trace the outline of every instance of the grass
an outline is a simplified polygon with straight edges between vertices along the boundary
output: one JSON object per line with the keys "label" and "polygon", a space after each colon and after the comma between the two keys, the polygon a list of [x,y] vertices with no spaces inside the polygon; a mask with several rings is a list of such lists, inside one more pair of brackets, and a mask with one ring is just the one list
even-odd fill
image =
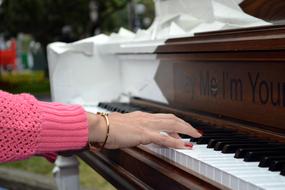
{"label": "grass", "polygon": [[34,94],[39,95],[50,94],[50,87],[49,80],[45,78],[44,73],[43,71],[27,71],[23,72],[3,72],[1,73],[0,84],[0,89],[11,93],[22,93],[22,92]]}
{"label": "grass", "polygon": [[[33,173],[45,175],[49,177],[52,177],[52,170],[54,166],[55,165],[49,162],[45,159],[40,157],[34,157],[27,160],[22,161],[18,161],[11,163],[7,163],[3,164],[2,163],[0,167],[11,168],[19,169]],[[91,189],[102,190],[115,190],[115,188],[85,163],[84,162],[80,160],[80,183],[82,188],[93,190]]]}

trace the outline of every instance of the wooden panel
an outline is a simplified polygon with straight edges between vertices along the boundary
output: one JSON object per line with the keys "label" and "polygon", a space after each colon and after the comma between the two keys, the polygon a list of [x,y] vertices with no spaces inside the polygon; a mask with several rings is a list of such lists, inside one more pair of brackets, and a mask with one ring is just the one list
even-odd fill
{"label": "wooden panel", "polygon": [[284,13],[285,5],[285,1],[283,0],[244,0],[240,5],[243,10],[247,13],[258,18],[260,18],[264,20],[278,24],[283,23],[284,25],[285,21],[285,11]]}
{"label": "wooden panel", "polygon": [[[275,127],[285,135],[285,62],[272,62],[274,61],[262,62],[246,61],[242,62],[236,61],[211,62],[203,61],[193,61],[190,56],[190,60],[162,61],[156,75],[156,81],[164,94],[170,103],[170,106],[183,110],[196,110],[234,118],[237,119]],[[175,55],[173,55],[171,60],[175,60]]]}
{"label": "wooden panel", "polygon": [[218,39],[216,40],[227,39],[235,39],[239,40],[241,38],[255,38],[264,39],[267,35],[269,38],[273,35],[284,35],[285,31],[285,29],[284,25],[279,25],[277,26],[271,25],[267,26],[262,26],[246,28],[231,29],[215,31],[207,32],[195,33],[195,37],[191,37],[175,38],[167,40],[167,44],[180,42],[181,43],[187,43],[188,41],[199,40],[207,40],[207,39],[211,40]]}
{"label": "wooden panel", "polygon": [[201,190],[214,190],[218,188],[199,178],[191,174],[184,171],[178,167],[169,163],[138,148],[130,148],[132,149],[112,150],[104,150],[103,152],[99,152],[95,154],[88,151],[79,154],[80,158],[82,159],[102,175],[118,189],[169,189],[182,190],[186,189]]}
{"label": "wooden panel", "polygon": [[266,51],[281,50],[285,50],[285,26],[274,26],[268,27],[258,27],[251,29],[240,29],[225,31],[202,33],[198,34],[194,37],[182,38],[171,39],[167,41],[165,45],[159,46],[155,52],[159,54],[172,53],[204,52],[208,52],[243,51]]}

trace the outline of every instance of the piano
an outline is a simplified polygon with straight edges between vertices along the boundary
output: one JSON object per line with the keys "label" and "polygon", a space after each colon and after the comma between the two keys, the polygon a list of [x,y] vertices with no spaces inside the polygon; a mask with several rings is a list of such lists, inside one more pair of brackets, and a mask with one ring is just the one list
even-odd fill
{"label": "piano", "polygon": [[[81,152],[77,155],[117,188],[122,189],[195,189],[200,190],[217,189],[258,190],[264,189],[281,190],[285,189],[285,25],[285,14],[283,10],[285,2],[281,0],[245,0],[240,5],[245,12],[249,14],[273,23],[273,25],[198,33],[191,37],[173,38],[157,45],[153,51],[153,46],[148,43],[142,45],[130,44],[119,44],[120,48],[112,48],[115,44],[107,45],[102,48],[104,52],[108,52],[114,56],[112,60],[118,61],[120,65],[107,64],[103,69],[118,79],[121,91],[116,91],[115,86],[113,96],[109,101],[102,100],[97,106],[85,105],[87,110],[125,113],[139,110],[153,113],[162,112],[175,114],[203,132],[203,137],[198,139],[182,136],[185,141],[191,141],[194,145],[193,150],[180,150],[167,148],[154,145],[142,145],[137,147],[117,150],[105,150],[95,153],[88,151]],[[51,78],[54,100],[62,101],[66,98],[71,100],[71,94],[77,89],[72,89],[64,96],[60,95],[62,86],[68,83],[59,85]],[[133,89],[134,84],[142,84],[140,89]],[[122,98],[115,100],[114,96],[121,93]],[[123,75],[114,73],[117,68]],[[111,82],[107,80],[106,84],[109,89]],[[70,78],[77,76],[71,71]],[[124,96],[132,97],[125,102]],[[142,82],[141,75],[145,77]]]}

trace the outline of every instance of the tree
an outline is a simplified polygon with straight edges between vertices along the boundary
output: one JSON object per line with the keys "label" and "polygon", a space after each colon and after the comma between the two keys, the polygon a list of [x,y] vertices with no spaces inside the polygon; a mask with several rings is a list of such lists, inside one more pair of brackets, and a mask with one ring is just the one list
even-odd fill
{"label": "tree", "polygon": [[[9,36],[15,36],[20,32],[31,34],[35,39],[45,45],[53,41],[58,39],[62,32],[62,28],[67,25],[71,27],[76,37],[79,38],[93,35],[91,28],[89,13],[89,4],[91,0],[20,0],[22,1],[14,0],[5,0],[1,6],[0,17],[1,22],[0,27],[0,33],[3,33]],[[106,32],[111,31],[113,26],[105,24],[113,13],[124,8],[128,2],[127,0],[96,0],[98,7],[98,21],[94,27],[93,25],[93,31],[97,28],[101,28],[101,31]]]}

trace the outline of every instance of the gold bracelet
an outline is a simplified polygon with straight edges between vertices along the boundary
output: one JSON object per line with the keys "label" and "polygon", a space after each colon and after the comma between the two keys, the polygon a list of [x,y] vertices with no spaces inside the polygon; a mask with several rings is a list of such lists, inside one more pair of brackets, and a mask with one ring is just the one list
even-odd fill
{"label": "gold bracelet", "polygon": [[107,142],[109,136],[110,130],[110,125],[108,115],[108,113],[97,112],[97,115],[99,115],[105,118],[106,123],[107,127],[107,131],[106,136],[104,140],[102,145],[100,147],[100,143],[96,142],[90,142],[89,140],[89,147],[92,152],[98,151],[97,150],[99,146],[100,150],[103,150]]}

